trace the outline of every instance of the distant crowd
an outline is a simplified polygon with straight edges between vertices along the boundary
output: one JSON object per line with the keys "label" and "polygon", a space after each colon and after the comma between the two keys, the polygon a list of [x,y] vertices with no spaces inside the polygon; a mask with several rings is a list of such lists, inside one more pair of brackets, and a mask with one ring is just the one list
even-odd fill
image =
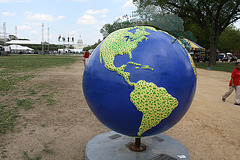
{"label": "distant crowd", "polygon": [[[237,58],[238,59],[236,56],[230,55],[226,56],[225,54],[217,54],[216,59],[216,61],[221,62],[237,62]],[[210,58],[208,55],[202,55],[192,54],[192,59],[193,57],[194,62],[208,62]]]}

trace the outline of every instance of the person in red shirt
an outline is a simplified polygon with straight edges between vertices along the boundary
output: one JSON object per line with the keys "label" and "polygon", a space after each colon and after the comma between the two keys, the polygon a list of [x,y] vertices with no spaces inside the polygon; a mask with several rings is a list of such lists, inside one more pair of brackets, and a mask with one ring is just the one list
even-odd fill
{"label": "person in red shirt", "polygon": [[235,88],[235,103],[233,104],[238,105],[240,105],[240,62],[236,62],[235,65],[236,63],[236,68],[232,71],[231,78],[229,84],[229,90],[222,96],[222,100],[224,103],[226,99],[234,90]]}
{"label": "person in red shirt", "polygon": [[90,55],[87,49],[83,54],[84,60],[83,59],[84,63],[84,68],[86,65]]}

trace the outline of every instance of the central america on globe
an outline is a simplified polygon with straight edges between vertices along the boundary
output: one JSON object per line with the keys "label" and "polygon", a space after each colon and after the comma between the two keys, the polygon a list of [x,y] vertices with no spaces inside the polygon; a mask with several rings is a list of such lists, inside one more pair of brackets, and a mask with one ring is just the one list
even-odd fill
{"label": "central america on globe", "polygon": [[137,137],[151,136],[166,131],[177,123],[186,113],[190,106],[194,96],[196,88],[196,68],[190,55],[183,44],[178,40],[166,32],[154,28],[149,26],[135,26],[137,27],[126,28],[118,30],[110,34],[92,53],[84,71],[83,80],[83,93],[90,108],[97,118],[107,127],[119,133],[130,136]]}

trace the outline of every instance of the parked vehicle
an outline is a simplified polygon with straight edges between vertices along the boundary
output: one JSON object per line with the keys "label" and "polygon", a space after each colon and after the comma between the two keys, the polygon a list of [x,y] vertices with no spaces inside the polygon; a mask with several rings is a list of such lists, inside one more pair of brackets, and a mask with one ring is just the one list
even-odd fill
{"label": "parked vehicle", "polygon": [[221,60],[222,61],[224,57],[225,59],[226,55],[223,53],[218,53],[217,56],[216,60],[218,61]]}
{"label": "parked vehicle", "polygon": [[231,60],[233,56],[233,54],[231,53],[226,53],[226,54],[228,58],[228,60]]}

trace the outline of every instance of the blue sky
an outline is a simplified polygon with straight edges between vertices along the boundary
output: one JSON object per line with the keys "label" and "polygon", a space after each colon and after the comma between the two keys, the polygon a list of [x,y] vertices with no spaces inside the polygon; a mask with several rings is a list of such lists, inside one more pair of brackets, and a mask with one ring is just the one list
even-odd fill
{"label": "blue sky", "polygon": [[102,39],[102,35],[100,32],[100,30],[104,24],[108,23],[112,23],[119,17],[125,14],[129,14],[137,8],[132,4],[132,0],[106,0],[102,1],[98,0],[0,0],[0,32],[3,32],[3,22],[6,22],[7,33],[14,34],[15,36],[15,26],[17,26],[17,36],[20,38],[28,38],[32,41],[41,42],[42,38],[42,23],[44,23],[44,40],[47,41],[48,37],[47,31],[49,26],[50,34],[50,43],[54,43],[58,44],[58,39],[59,35],[63,36],[68,37],[68,34],[71,38],[74,34],[75,42],[81,34],[84,44],[93,44],[99,40],[97,39]]}
{"label": "blue sky", "polygon": [[[7,33],[14,34],[15,36],[15,28],[17,25],[17,36],[20,38],[27,38],[35,42],[41,42],[42,38],[42,23],[44,23],[44,40],[48,41],[47,31],[49,26],[50,32],[50,43],[54,43],[58,44],[58,39],[59,35],[67,37],[70,36],[70,37],[75,36],[75,44],[80,34],[83,40],[84,44],[93,44],[99,40],[97,39],[102,39],[102,34],[101,36],[100,30],[104,24],[109,23],[113,23],[117,18],[126,14],[131,14],[132,11],[136,10],[136,7],[132,4],[132,0],[62,0],[0,0],[0,32],[3,32],[3,22],[6,22]],[[234,24],[240,29],[240,21]]]}

